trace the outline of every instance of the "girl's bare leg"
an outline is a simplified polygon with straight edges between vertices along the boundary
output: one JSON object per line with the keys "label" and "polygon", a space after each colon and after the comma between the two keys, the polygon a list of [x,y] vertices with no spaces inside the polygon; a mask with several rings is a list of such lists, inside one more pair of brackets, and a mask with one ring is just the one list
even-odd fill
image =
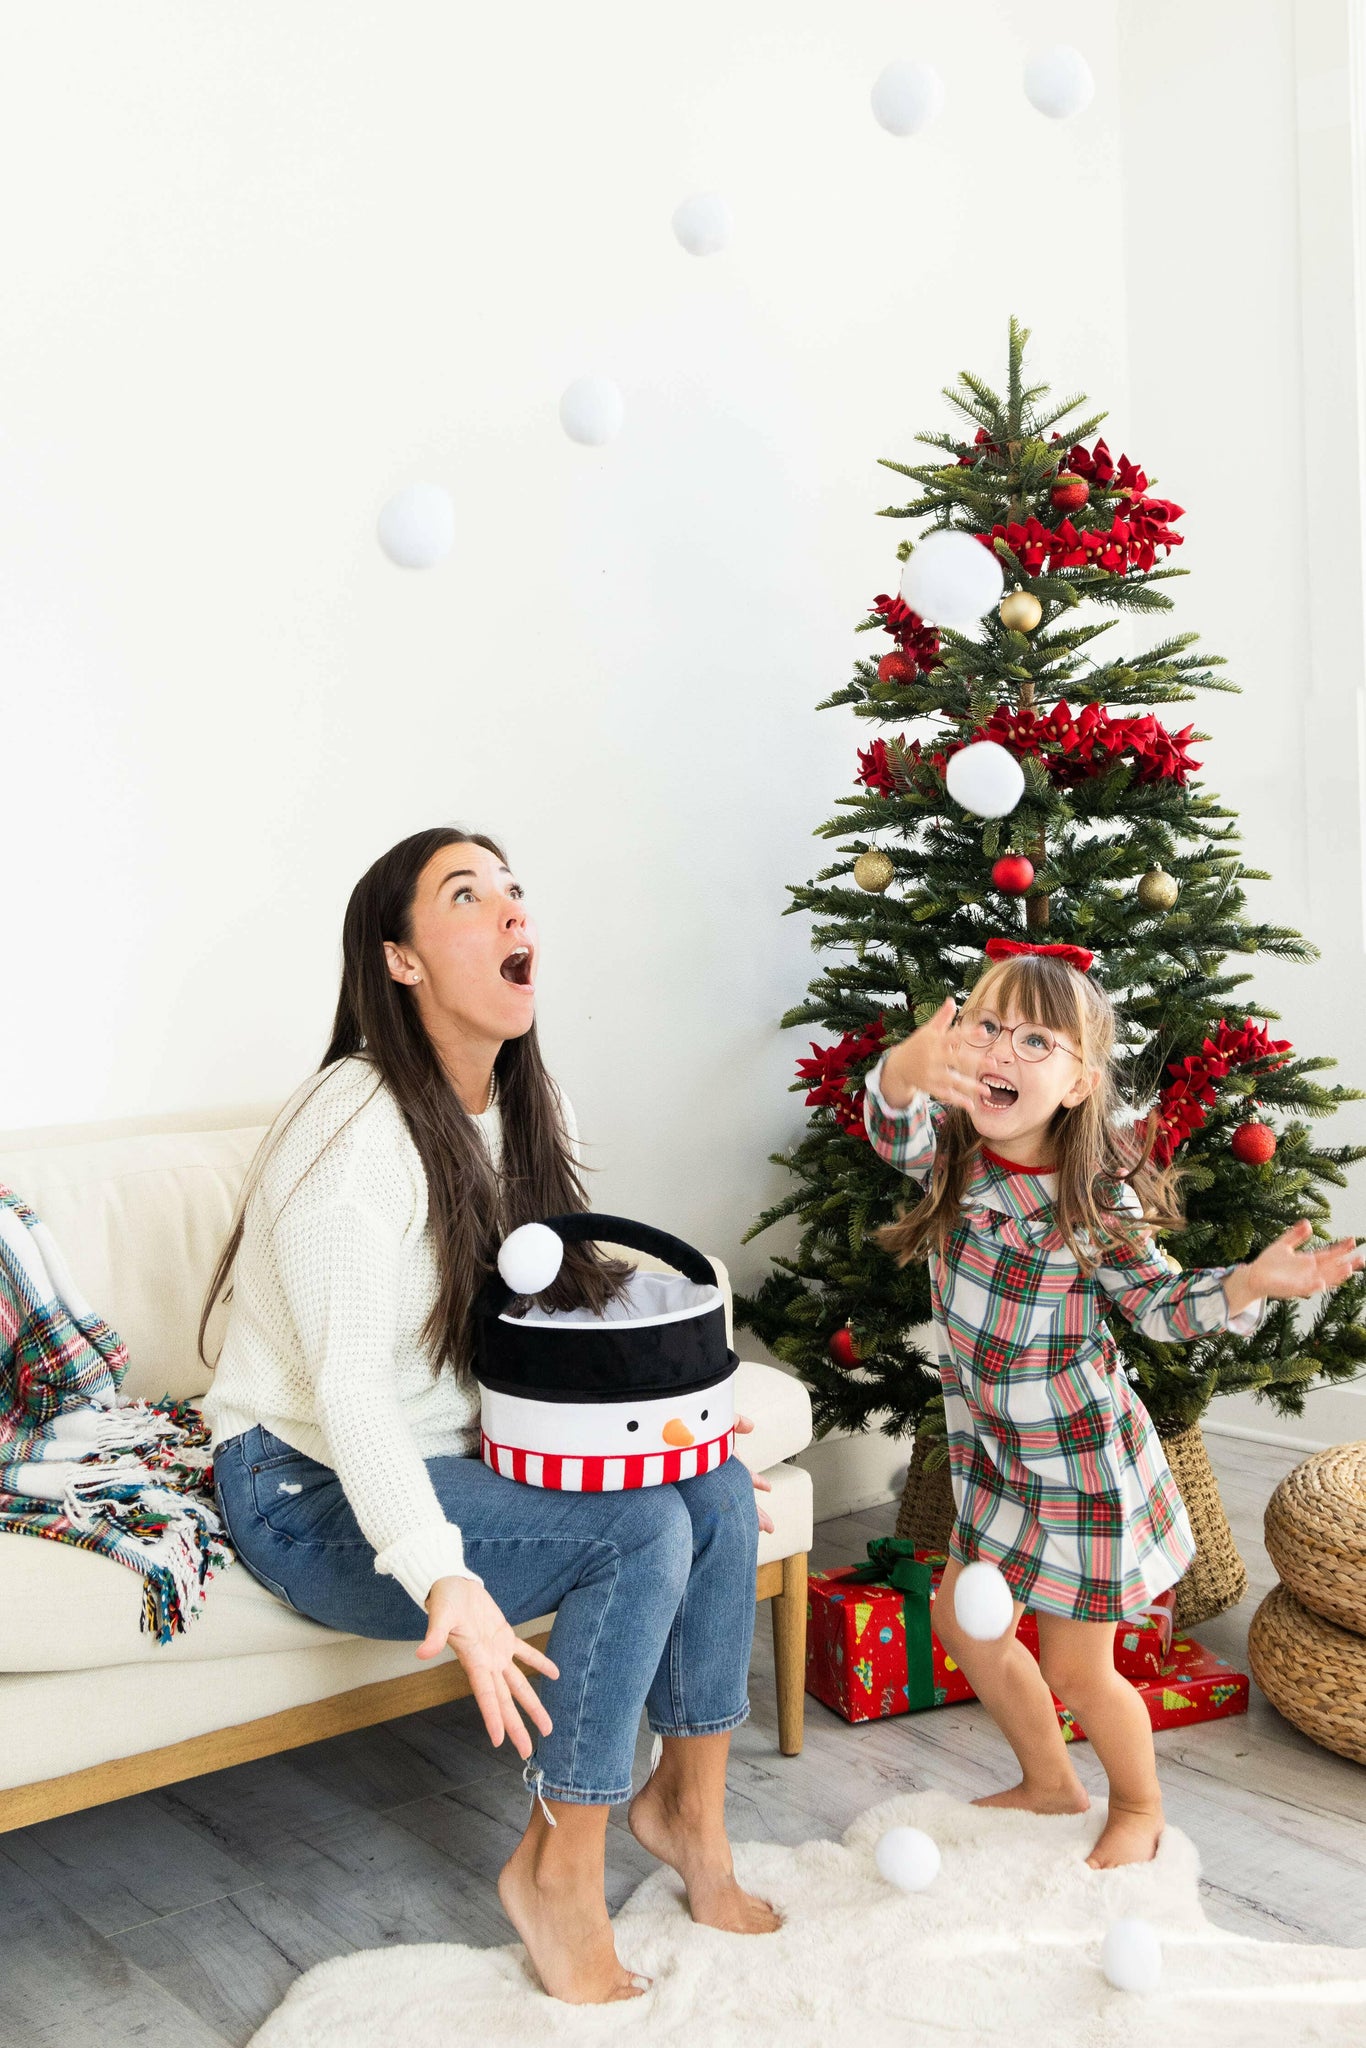
{"label": "girl's bare leg", "polygon": [[1153,1859],[1164,1823],[1151,1726],[1146,1709],[1135,1688],[1115,1669],[1113,1651],[1115,1623],[1084,1622],[1041,1613],[1039,1617],[1041,1665],[1045,1680],[1078,1718],[1109,1779],[1109,1819],[1087,1860],[1096,1869]]}
{"label": "girl's bare leg", "polygon": [[607,1807],[548,1801],[556,1824],[552,1827],[536,1802],[523,1838],[499,1877],[498,1890],[503,1908],[525,1946],[542,1985],[551,1996],[572,2003],[604,2003],[639,1996],[649,1981],[627,1971],[618,1960],[603,1890]]}
{"label": "girl's bare leg", "polygon": [[1048,1687],[1035,1661],[1014,1635],[1024,1608],[1016,1602],[1011,1627],[1000,1640],[983,1643],[961,1634],[954,1615],[953,1589],[962,1567],[950,1559],[933,1606],[934,1629],[944,1649],[957,1662],[1015,1753],[1023,1775],[1015,1787],[974,1800],[977,1805],[1019,1808],[1041,1813],[1084,1812],[1090,1800],[1071,1762]]}
{"label": "girl's bare leg", "polygon": [[755,1934],[775,1931],[782,1923],[770,1904],[743,1891],[735,1878],[724,1813],[729,1732],[664,1739],[658,1767],[630,1804],[629,1823],[638,1841],[660,1860],[670,1865],[684,1879],[692,1918],[698,1923],[739,1933]]}

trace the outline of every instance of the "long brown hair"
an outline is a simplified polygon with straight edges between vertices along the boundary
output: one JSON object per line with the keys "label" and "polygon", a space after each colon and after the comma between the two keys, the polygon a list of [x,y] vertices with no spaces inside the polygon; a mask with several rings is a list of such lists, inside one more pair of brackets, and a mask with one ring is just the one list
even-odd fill
{"label": "long brown hair", "polygon": [[[477,1292],[493,1270],[500,1238],[523,1222],[584,1210],[590,1205],[561,1118],[557,1093],[543,1064],[536,1028],[503,1043],[493,1068],[503,1127],[502,1171],[495,1174],[474,1118],[465,1110],[420,1019],[415,997],[389,974],[384,943],[409,944],[416,885],[428,862],[447,845],[478,844],[506,866],[504,851],[490,836],[453,827],[437,827],[408,837],[375,861],[351,892],[343,924],[341,986],[332,1032],[314,1088],[268,1133],[251,1166],[230,1236],[219,1257],[200,1316],[199,1349],[202,1360],[208,1321],[218,1301],[229,1299],[232,1269],[242,1241],[246,1207],[279,1140],[336,1062],[357,1057],[374,1068],[375,1091],[387,1086],[405,1119],[425,1173],[439,1279],[437,1296],[422,1334],[435,1367],[466,1362],[469,1315]],[[567,1246],[559,1279],[542,1297],[547,1306],[601,1309],[618,1293],[630,1269],[586,1246]]]}
{"label": "long brown hair", "polygon": [[[1151,1154],[1157,1128],[1150,1123],[1143,1137],[1123,1122],[1113,1066],[1116,1026],[1111,1001],[1095,979],[1053,957],[1027,953],[992,963],[976,982],[963,1009],[960,1026],[987,1009],[1002,1019],[1009,1015],[1070,1035],[1086,1068],[1098,1076],[1092,1092],[1074,1107],[1059,1106],[1050,1131],[1058,1186],[1052,1205],[1061,1235],[1083,1271],[1090,1271],[1107,1249],[1136,1247],[1155,1229],[1180,1228],[1179,1170],[1157,1166]],[[929,1189],[924,1198],[874,1234],[901,1264],[944,1251],[960,1220],[963,1199],[983,1143],[966,1110],[950,1106],[943,1115]],[[1125,1182],[1138,1200],[1138,1211],[1118,1207]]]}

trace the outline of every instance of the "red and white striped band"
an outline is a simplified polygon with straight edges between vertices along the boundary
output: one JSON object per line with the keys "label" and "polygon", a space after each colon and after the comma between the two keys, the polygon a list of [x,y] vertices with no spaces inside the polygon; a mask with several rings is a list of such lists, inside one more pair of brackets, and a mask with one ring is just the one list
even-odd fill
{"label": "red and white striped band", "polygon": [[662,1453],[598,1457],[545,1455],[494,1443],[481,1432],[482,1462],[501,1475],[528,1484],[556,1490],[589,1491],[631,1490],[692,1478],[719,1468],[734,1451],[733,1427],[717,1438],[685,1449],[671,1449]]}

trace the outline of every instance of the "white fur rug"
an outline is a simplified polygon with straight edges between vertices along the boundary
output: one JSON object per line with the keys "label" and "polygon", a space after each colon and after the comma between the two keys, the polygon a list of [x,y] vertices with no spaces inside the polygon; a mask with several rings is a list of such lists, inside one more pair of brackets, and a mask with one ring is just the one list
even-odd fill
{"label": "white fur rug", "polygon": [[[1366,1951],[1261,1942],[1217,1930],[1205,1917],[1197,1895],[1198,1857],[1189,1839],[1169,1826],[1154,1863],[1098,1874],[1083,1862],[1105,1815],[1053,1818],[973,1807],[932,1791],[898,1798],[860,1816],[839,1843],[817,1839],[793,1848],[753,1844],[735,1849],[739,1876],[785,1914],[785,1927],[766,1938],[726,1935],[691,1924],[674,1874],[663,1870],[646,1881],[617,1915],[617,1947],[624,1964],[654,1977],[653,1989],[635,2001],[602,2009],[552,2002],[533,1984],[520,1946],[479,1950],[445,1944],[386,1948],[328,1962],[299,1979],[251,2048],[518,2048],[527,2043],[639,2043],[667,2048],[929,2048],[929,2044],[1009,2043],[1009,2048],[1283,2048],[1343,2048],[1366,2041]],[[1163,1937],[1162,1989],[1143,1998],[1110,1989],[1098,1965],[1106,1923],[1123,1915],[1149,1920]],[[873,1847],[888,1826],[919,1826],[940,1844],[943,1865],[933,1887],[915,1896],[894,1891],[875,1871]]]}

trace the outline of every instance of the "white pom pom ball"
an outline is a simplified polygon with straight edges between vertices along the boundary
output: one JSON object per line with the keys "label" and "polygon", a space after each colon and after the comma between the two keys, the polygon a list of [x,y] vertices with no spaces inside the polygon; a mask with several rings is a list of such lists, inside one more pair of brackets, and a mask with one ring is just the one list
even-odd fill
{"label": "white pom pom ball", "polygon": [[985,819],[1009,815],[1024,792],[1024,774],[1018,759],[994,741],[979,741],[971,744],[950,757],[945,773],[945,781],[949,794],[966,810]]}
{"label": "white pom pom ball", "polygon": [[455,513],[452,499],[445,487],[423,481],[409,485],[390,498],[380,511],[377,524],[378,541],[390,560],[404,569],[428,569],[449,553],[455,541]]}
{"label": "white pom pom ball", "polygon": [[971,535],[948,530],[929,533],[917,543],[902,572],[899,592],[909,607],[931,624],[967,632],[1000,602],[1004,586],[1002,564],[996,554]]}
{"label": "white pom pom ball", "polygon": [[726,200],[717,193],[699,193],[685,199],[675,210],[672,217],[673,233],[680,244],[690,255],[702,257],[717,253],[726,247],[733,233],[733,218]]}
{"label": "white pom pom ball", "polygon": [[1086,58],[1074,46],[1058,45],[1036,53],[1026,63],[1023,75],[1024,92],[1029,101],[1039,112],[1052,119],[1067,119],[1081,112],[1090,103],[1095,91],[1094,77]]}
{"label": "white pom pom ball", "polygon": [[560,1272],[564,1251],[563,1239],[545,1224],[534,1222],[516,1228],[503,1242],[498,1253],[498,1269],[507,1286],[517,1295],[535,1295],[552,1285]]}
{"label": "white pom pom ball", "polygon": [[870,94],[870,104],[875,120],[889,133],[902,139],[921,131],[937,117],[943,105],[945,90],[941,76],[931,65],[915,59],[890,62],[875,81]]}
{"label": "white pom pom ball", "polygon": [[616,384],[606,377],[589,376],[578,379],[566,388],[560,400],[559,413],[561,424],[568,437],[580,445],[601,446],[613,440],[620,433],[624,420],[624,405],[621,393]]}
{"label": "white pom pom ball", "polygon": [[989,1561],[979,1560],[966,1566],[959,1575],[954,1585],[954,1609],[957,1622],[965,1635],[977,1641],[995,1641],[1004,1635],[1013,1618],[1014,1604],[1008,1583],[998,1568]]}
{"label": "white pom pom ball", "polygon": [[1119,1990],[1143,1995],[1156,1991],[1161,1983],[1163,1968],[1161,1944],[1157,1932],[1148,1922],[1135,1918],[1122,1918],[1110,1923],[1103,1940],[1101,1958],[1102,1971],[1110,1985]]}
{"label": "white pom pom ball", "polygon": [[926,1889],[938,1875],[941,1859],[937,1845],[929,1835],[915,1828],[899,1827],[884,1832],[876,1845],[875,1862],[881,1877],[902,1891],[915,1892]]}

